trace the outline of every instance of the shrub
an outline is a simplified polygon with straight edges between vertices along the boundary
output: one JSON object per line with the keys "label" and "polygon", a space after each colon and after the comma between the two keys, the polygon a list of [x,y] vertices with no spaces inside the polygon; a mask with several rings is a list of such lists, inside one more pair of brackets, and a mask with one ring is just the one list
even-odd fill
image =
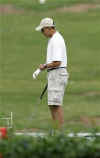
{"label": "shrub", "polygon": [[0,143],[0,153],[2,153],[3,157],[4,158],[100,158],[100,137],[93,137],[92,139],[73,137],[74,138],[63,136],[65,135],[57,135],[59,136],[55,136],[41,137],[34,138],[32,137],[25,137],[14,136],[11,138],[3,140],[1,138]]}

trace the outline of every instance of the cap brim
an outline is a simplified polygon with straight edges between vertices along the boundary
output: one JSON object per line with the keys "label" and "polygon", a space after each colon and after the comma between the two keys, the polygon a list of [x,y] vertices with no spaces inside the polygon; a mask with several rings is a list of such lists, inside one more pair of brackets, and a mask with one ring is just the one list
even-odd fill
{"label": "cap brim", "polygon": [[55,27],[55,25],[47,25],[45,26],[39,26],[34,29],[37,31],[41,31],[43,28],[48,27]]}
{"label": "cap brim", "polygon": [[41,31],[43,27],[41,26],[39,26],[34,29],[37,31]]}

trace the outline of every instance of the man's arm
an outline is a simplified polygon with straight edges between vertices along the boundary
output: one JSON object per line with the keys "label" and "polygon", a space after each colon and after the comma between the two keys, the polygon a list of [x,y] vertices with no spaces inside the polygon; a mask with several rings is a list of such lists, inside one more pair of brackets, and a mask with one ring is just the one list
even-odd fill
{"label": "man's arm", "polygon": [[61,61],[53,61],[52,63],[48,64],[40,64],[39,68],[41,69],[39,70],[43,70],[51,68],[59,67],[61,63]]}

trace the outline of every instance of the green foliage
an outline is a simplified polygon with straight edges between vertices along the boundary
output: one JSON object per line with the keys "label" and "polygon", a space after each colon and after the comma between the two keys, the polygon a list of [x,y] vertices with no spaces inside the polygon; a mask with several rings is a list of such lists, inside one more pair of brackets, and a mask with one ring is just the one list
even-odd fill
{"label": "green foliage", "polygon": [[0,153],[2,153],[3,157],[4,158],[44,158],[84,158],[100,158],[100,137],[92,137],[94,138],[90,140],[85,138],[79,138],[75,137],[73,138],[67,137],[63,135],[60,135],[56,136],[50,136],[41,138],[41,137],[36,138],[28,137],[14,137],[7,140],[0,140]]}

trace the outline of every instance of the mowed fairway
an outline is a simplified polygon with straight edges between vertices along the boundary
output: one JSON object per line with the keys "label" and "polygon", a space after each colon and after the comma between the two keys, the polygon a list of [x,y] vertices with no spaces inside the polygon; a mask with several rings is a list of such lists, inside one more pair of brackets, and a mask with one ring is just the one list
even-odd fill
{"label": "mowed fairway", "polygon": [[[63,35],[67,44],[68,50],[68,70],[70,75],[69,82],[68,86],[65,93],[64,103],[65,130],[80,130],[87,131],[94,127],[100,128],[100,9],[98,8],[93,9],[89,9],[89,11],[78,12],[70,12],[64,11],[57,9],[49,10],[41,9],[41,7],[34,11],[34,8],[28,9],[18,8],[8,5],[11,7],[10,10],[4,12],[0,8],[0,114],[6,115],[12,111],[14,119],[14,127],[17,129],[41,129],[46,130],[51,127],[51,118],[49,110],[47,104],[47,99],[46,94],[40,105],[37,104],[37,100],[39,97],[41,92],[45,85],[47,72],[42,72],[36,81],[32,79],[32,74],[40,63],[45,63],[47,39],[45,39],[41,33],[35,32],[35,28],[39,23],[41,18],[48,17],[53,17],[56,23],[58,29]],[[32,114],[34,115],[32,121],[30,118]],[[6,7],[7,10],[7,4]]]}

